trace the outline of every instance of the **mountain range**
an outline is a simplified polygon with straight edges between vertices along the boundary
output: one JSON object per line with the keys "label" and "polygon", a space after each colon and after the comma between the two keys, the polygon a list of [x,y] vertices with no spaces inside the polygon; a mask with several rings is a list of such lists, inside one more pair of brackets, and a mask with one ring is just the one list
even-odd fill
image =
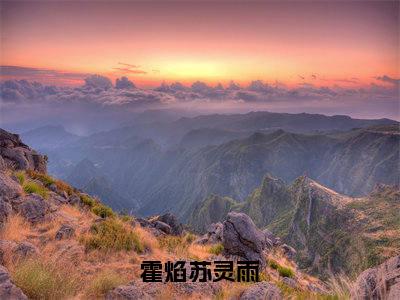
{"label": "mountain range", "polygon": [[[288,183],[300,176],[305,175],[338,192],[351,196],[368,195],[376,183],[395,184],[399,182],[399,132],[398,123],[389,119],[371,120],[361,120],[343,116],[328,116],[308,114],[284,114],[265,112],[254,112],[246,114],[224,115],[207,115],[181,119],[161,118],[152,122],[145,116],[124,127],[83,137],[73,136],[58,126],[59,136],[52,134],[46,143],[41,143],[41,137],[46,127],[21,134],[26,139],[40,151],[49,157],[49,172],[82,188],[90,186],[92,192],[104,193],[103,184],[111,194],[118,194],[117,201],[110,196],[104,197],[104,201],[116,209],[121,207],[120,200],[127,210],[133,209],[142,216],[168,211],[175,212],[183,221],[188,220],[199,203],[212,194],[230,197],[238,201],[244,201],[250,192],[256,188],[267,172]],[[49,132],[54,132],[54,128],[49,128]]]}

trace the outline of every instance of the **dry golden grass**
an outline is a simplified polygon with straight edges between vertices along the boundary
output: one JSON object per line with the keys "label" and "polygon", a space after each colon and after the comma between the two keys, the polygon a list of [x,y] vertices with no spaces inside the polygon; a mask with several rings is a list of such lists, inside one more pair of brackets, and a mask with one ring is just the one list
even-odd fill
{"label": "dry golden grass", "polygon": [[120,285],[127,284],[128,280],[122,275],[112,270],[104,270],[94,275],[90,280],[89,284],[84,293],[87,298],[98,298],[103,296],[109,291]]}
{"label": "dry golden grass", "polygon": [[16,242],[18,242],[26,240],[28,235],[29,236],[32,232],[32,225],[21,216],[19,215],[11,215],[7,220],[7,221],[1,229],[0,232],[0,238],[4,240],[8,240]]}

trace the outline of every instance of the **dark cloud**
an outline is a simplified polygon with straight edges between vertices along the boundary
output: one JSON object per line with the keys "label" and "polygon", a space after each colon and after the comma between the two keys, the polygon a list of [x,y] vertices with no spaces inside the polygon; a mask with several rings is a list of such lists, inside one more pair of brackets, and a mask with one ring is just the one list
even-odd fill
{"label": "dark cloud", "polygon": [[127,78],[128,77],[122,76],[124,77],[118,78],[116,79],[116,83],[115,87],[118,89],[131,89],[135,88],[135,87],[134,83]]}
{"label": "dark cloud", "polygon": [[395,84],[395,85],[400,83],[400,79],[392,78],[386,75],[382,75],[384,76],[378,76],[374,78],[377,79],[377,80],[393,84]]}
{"label": "dark cloud", "polygon": [[91,74],[86,73],[70,72],[60,71],[51,69],[39,68],[28,67],[3,65],[4,66],[0,66],[0,75],[4,78],[22,79],[27,78],[31,78],[31,80],[36,80],[52,82],[57,82],[57,81],[61,82],[67,80],[82,80]]}

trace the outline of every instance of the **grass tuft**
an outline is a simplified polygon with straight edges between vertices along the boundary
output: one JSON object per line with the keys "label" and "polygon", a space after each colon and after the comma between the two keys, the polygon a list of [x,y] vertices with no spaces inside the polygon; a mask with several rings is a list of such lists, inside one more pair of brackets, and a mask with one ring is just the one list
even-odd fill
{"label": "grass tuft", "polygon": [[47,198],[48,194],[48,190],[43,186],[35,182],[31,181],[26,181],[23,185],[23,189],[25,193],[31,194],[34,193],[39,195],[43,197],[43,198]]}
{"label": "grass tuft", "polygon": [[143,253],[144,247],[137,233],[136,233],[127,225],[117,219],[107,219],[102,222],[92,225],[90,233],[86,236],[83,236],[81,240],[85,246],[86,250],[91,250],[95,249],[104,250],[114,250],[119,251],[123,250],[128,251],[134,250],[138,253]]}
{"label": "grass tuft", "polygon": [[209,251],[210,253],[215,255],[219,255],[223,252],[224,248],[224,246],[220,243],[218,244],[216,244],[210,247]]}
{"label": "grass tuft", "polygon": [[57,181],[47,174],[38,172],[31,170],[27,170],[27,174],[33,179],[39,180],[44,186],[48,187],[51,185],[57,183],[55,182]]}
{"label": "grass tuft", "polygon": [[87,296],[92,297],[99,298],[105,295],[109,291],[120,285],[127,283],[126,279],[120,275],[112,271],[107,270],[97,274],[90,282],[87,292]]}
{"label": "grass tuft", "polygon": [[16,285],[31,299],[62,299],[74,296],[79,287],[77,276],[74,276],[71,271],[51,263],[47,262],[46,263],[39,260],[29,260],[21,263],[16,266],[12,273],[12,278]]}
{"label": "grass tuft", "polygon": [[287,277],[291,278],[294,277],[294,271],[290,268],[282,266],[279,266],[277,270],[278,270],[279,275],[283,277]]}
{"label": "grass tuft", "polygon": [[102,218],[113,217],[115,217],[115,214],[111,208],[105,205],[100,203],[96,203],[92,208],[92,212]]}
{"label": "grass tuft", "polygon": [[85,205],[90,207],[91,208],[96,204],[95,200],[91,197],[87,195],[83,194],[81,194],[79,195],[81,200]]}
{"label": "grass tuft", "polygon": [[15,177],[17,178],[21,186],[22,185],[23,185],[26,179],[26,176],[25,171],[21,170],[23,171],[18,171],[14,172]]}

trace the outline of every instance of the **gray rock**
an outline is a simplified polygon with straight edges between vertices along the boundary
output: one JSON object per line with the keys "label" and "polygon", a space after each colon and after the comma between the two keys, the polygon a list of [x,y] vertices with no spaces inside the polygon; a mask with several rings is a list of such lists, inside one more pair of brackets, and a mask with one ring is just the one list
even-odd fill
{"label": "gray rock", "polygon": [[285,256],[290,259],[292,260],[295,259],[296,254],[297,254],[296,250],[292,247],[286,244],[283,244],[281,247],[283,251]]}
{"label": "gray rock", "polygon": [[207,229],[207,233],[208,237],[210,243],[217,243],[222,242],[223,236],[223,224],[219,222],[218,223],[214,223],[209,225]]}
{"label": "gray rock", "polygon": [[273,233],[267,229],[263,230],[263,231],[265,238],[266,247],[270,247],[278,245],[280,242],[279,238],[275,237]]}
{"label": "gray rock", "polygon": [[265,258],[263,254],[263,250],[265,245],[264,241],[265,241],[264,235],[256,226],[250,218],[250,217],[243,213],[230,212],[223,224],[223,239],[224,253],[227,255],[233,255],[249,261],[259,261],[262,268],[266,265]]}
{"label": "gray rock", "polygon": [[163,215],[157,217],[156,220],[163,222],[167,224],[171,227],[172,231],[170,232],[174,235],[181,235],[183,231],[183,226],[174,215],[170,213],[167,213]]}
{"label": "gray rock", "polygon": [[4,266],[0,266],[0,299],[9,300],[26,300],[28,299],[21,289],[16,286],[11,280],[10,276],[7,270]]}
{"label": "gray rock", "polygon": [[354,285],[351,291],[351,295],[352,299],[359,300],[375,299],[379,300],[383,299],[392,300],[398,300],[400,293],[400,255],[398,255],[389,259],[377,267],[368,269],[363,272],[358,276]]}
{"label": "gray rock", "polygon": [[59,206],[63,204],[67,204],[68,202],[68,200],[56,193],[52,192],[50,192],[48,197],[48,201],[52,202],[54,205]]}
{"label": "gray rock", "polygon": [[36,223],[41,222],[45,220],[47,214],[51,213],[51,208],[47,201],[40,196],[35,194],[31,194],[21,198],[20,202],[17,207],[17,211],[25,218],[32,223]]}
{"label": "gray rock", "polygon": [[66,224],[63,224],[57,232],[55,236],[55,238],[56,240],[67,239],[71,238],[74,234],[75,233],[75,229],[71,226]]}
{"label": "gray rock", "polygon": [[240,300],[278,300],[282,299],[282,297],[279,289],[273,284],[265,282],[260,282],[253,285],[242,293],[240,297]]}
{"label": "gray rock", "polygon": [[25,258],[31,256],[37,255],[39,252],[37,248],[32,244],[28,242],[22,242],[18,244],[17,245],[12,251],[14,256],[18,257],[19,258]]}
{"label": "gray rock", "polygon": [[165,233],[167,234],[171,234],[172,230],[172,228],[167,224],[161,221],[155,221],[154,223],[154,227],[159,230],[160,230]]}
{"label": "gray rock", "polygon": [[69,204],[73,205],[82,206],[83,206],[83,204],[79,196],[75,195],[71,195],[68,199]]}
{"label": "gray rock", "polygon": [[8,217],[11,213],[12,212],[12,208],[10,204],[8,202],[4,201],[3,197],[0,196],[0,227],[5,223]]}
{"label": "gray rock", "polygon": [[22,189],[20,185],[9,176],[5,173],[0,173],[0,195],[4,200],[8,201],[16,198],[22,195]]}
{"label": "gray rock", "polygon": [[106,300],[131,300],[142,299],[146,300],[155,299],[160,292],[163,287],[163,283],[154,283],[148,284],[138,281],[134,281],[125,286],[120,286],[110,291],[106,294]]}
{"label": "gray rock", "polygon": [[0,155],[2,158],[2,164],[5,164],[8,168],[19,169],[27,169],[34,170],[45,173],[46,172],[47,158],[39,154],[35,151],[31,149],[23,143],[18,135],[10,133],[0,128]]}

